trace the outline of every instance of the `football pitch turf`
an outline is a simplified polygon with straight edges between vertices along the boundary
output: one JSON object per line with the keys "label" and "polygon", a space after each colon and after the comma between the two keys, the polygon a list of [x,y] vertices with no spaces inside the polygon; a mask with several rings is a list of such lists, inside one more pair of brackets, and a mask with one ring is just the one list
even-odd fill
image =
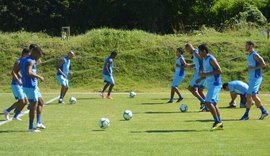
{"label": "football pitch turf", "polygon": [[[69,93],[64,100],[65,104],[58,104],[56,100],[45,106],[43,116],[43,123],[48,127],[40,133],[31,133],[27,131],[28,125],[28,114],[21,117],[24,121],[12,121],[0,126],[0,156],[13,155],[27,156],[32,155],[113,155],[137,155],[142,156],[149,155],[153,156],[160,155],[220,155],[233,156],[235,155],[266,156],[270,155],[270,116],[266,117],[263,121],[258,120],[261,111],[253,106],[250,113],[250,120],[246,121],[239,121],[245,110],[239,108],[231,109],[225,108],[230,100],[229,94],[220,93],[220,102],[219,104],[224,125],[224,130],[210,131],[213,121],[209,112],[198,112],[199,104],[197,100],[190,94],[184,94],[184,99],[181,103],[167,104],[169,93],[151,94],[139,94],[134,98],[129,98],[127,94],[113,94],[114,100],[101,99],[98,94],[78,93]],[[0,94],[1,103],[0,110],[3,110],[15,101],[12,94]],[[103,130],[98,127],[98,122],[101,117],[106,117],[110,120],[111,124],[109,128]],[[133,112],[133,118],[129,121],[125,121],[122,116],[123,113],[127,108]],[[260,96],[265,107],[270,111],[270,95],[264,95]],[[42,94],[46,102],[57,97],[58,93],[52,93],[48,94]],[[179,111],[180,104],[188,104],[188,111],[183,113]],[[72,96],[77,98],[77,104],[68,104],[68,98]],[[1,112],[0,122],[4,121],[4,114]]]}

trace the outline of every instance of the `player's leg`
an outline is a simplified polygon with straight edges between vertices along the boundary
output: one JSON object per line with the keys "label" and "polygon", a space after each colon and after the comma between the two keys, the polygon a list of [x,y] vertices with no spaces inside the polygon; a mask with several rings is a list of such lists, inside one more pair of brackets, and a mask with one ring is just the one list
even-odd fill
{"label": "player's leg", "polygon": [[9,116],[10,111],[11,111],[16,108],[17,108],[20,102],[22,102],[19,100],[23,98],[23,97],[20,92],[20,88],[22,91],[22,88],[18,85],[11,85],[12,91],[14,96],[17,101],[18,99],[18,101],[14,103],[8,108],[4,110],[5,119],[8,120],[9,120],[10,117]]}
{"label": "player's leg", "polygon": [[177,94],[179,98],[178,98],[177,102],[179,102],[183,100],[183,98],[178,88],[179,87],[175,87],[175,91]]}
{"label": "player's leg", "polygon": [[110,76],[108,80],[108,81],[110,84],[107,96],[107,99],[113,99],[111,95],[112,90],[115,84],[115,82],[113,76]]}
{"label": "player's leg", "polygon": [[257,94],[253,95],[252,94],[252,98],[255,103],[258,109],[259,108],[261,111],[261,117],[260,115],[259,120],[263,120],[268,114],[268,112],[267,111],[261,103],[261,99],[257,96]]}
{"label": "player's leg", "polygon": [[38,102],[37,109],[37,124],[36,122],[37,128],[45,129],[46,127],[47,126],[43,125],[42,120],[42,116],[41,118],[42,115],[44,103],[45,103],[43,98],[42,97],[40,93],[39,94]]}
{"label": "player's leg", "polygon": [[26,96],[24,92],[23,91],[22,87],[21,86],[18,90],[18,100],[19,98],[18,103],[18,105],[17,105],[13,119],[16,120],[23,120],[18,117],[21,112],[26,104],[27,104],[28,101]]}
{"label": "player's leg", "polygon": [[62,75],[57,75],[57,78],[61,86],[60,93],[60,95],[58,101],[59,104],[63,103],[63,99],[65,95],[66,91],[66,85],[67,87],[66,80]]}
{"label": "player's leg", "polygon": [[247,99],[246,94],[240,94],[240,108],[245,108],[246,107]]}
{"label": "player's leg", "polygon": [[65,78],[64,79],[64,85],[63,96],[62,98],[63,100],[69,88],[69,80]]}

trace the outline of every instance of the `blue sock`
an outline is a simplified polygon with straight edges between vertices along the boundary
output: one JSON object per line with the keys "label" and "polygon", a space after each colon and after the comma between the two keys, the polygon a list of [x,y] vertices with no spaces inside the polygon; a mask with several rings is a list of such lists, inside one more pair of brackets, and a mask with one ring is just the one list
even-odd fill
{"label": "blue sock", "polygon": [[41,114],[37,114],[37,123],[41,123]]}
{"label": "blue sock", "polygon": [[218,116],[215,116],[214,118],[215,122],[220,122],[220,120]]}
{"label": "blue sock", "polygon": [[179,99],[183,99],[183,98],[181,94],[179,94]]}
{"label": "blue sock", "polygon": [[13,106],[11,106],[7,109],[6,110],[7,112],[11,112],[9,111],[13,110]]}
{"label": "blue sock", "polygon": [[201,103],[205,103],[205,100],[202,98],[199,99]]}
{"label": "blue sock", "polygon": [[246,116],[250,116],[249,115],[250,108],[246,108],[246,111],[244,115]]}
{"label": "blue sock", "polygon": [[260,107],[259,107],[262,113],[262,114],[266,112],[265,108],[261,105]]}
{"label": "blue sock", "polygon": [[14,118],[17,118],[18,116],[21,112],[20,111],[16,109],[14,116]]}
{"label": "blue sock", "polygon": [[33,129],[34,127],[34,121],[30,119],[29,120],[29,129]]}
{"label": "blue sock", "polygon": [[174,101],[174,98],[172,97],[171,96],[170,101]]}

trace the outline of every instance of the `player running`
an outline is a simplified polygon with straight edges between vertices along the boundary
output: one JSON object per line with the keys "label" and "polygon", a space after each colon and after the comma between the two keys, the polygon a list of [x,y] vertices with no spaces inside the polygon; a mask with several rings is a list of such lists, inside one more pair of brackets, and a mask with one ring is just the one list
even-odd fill
{"label": "player running", "polygon": [[69,87],[69,83],[68,76],[70,72],[70,62],[71,64],[70,60],[74,58],[75,56],[74,52],[70,51],[66,57],[61,58],[58,64],[57,69],[57,78],[62,87],[61,87],[59,100],[58,101],[59,104],[63,103],[63,98],[64,98]]}
{"label": "player running", "polygon": [[248,84],[249,86],[247,92],[247,100],[246,109],[245,113],[240,120],[248,120],[249,118],[249,114],[250,108],[252,104],[252,101],[254,101],[258,109],[259,107],[261,111],[261,115],[259,119],[259,120],[263,120],[268,114],[268,113],[261,103],[261,101],[259,97],[256,95],[259,93],[259,89],[262,81],[262,69],[266,67],[266,64],[264,60],[255,50],[255,45],[252,41],[248,41],[245,46],[246,50],[246,51],[248,54],[247,60],[248,62]]}
{"label": "player running", "polygon": [[185,62],[185,58],[183,57],[184,49],[180,48],[177,48],[176,55],[177,56],[175,72],[173,81],[172,83],[171,92],[170,101],[169,99],[168,103],[173,103],[174,101],[174,94],[177,93],[178,97],[179,97],[177,101],[178,102],[182,101],[183,99],[183,98],[179,91],[178,87],[180,83],[181,83],[185,76],[185,68],[187,67],[187,63]]}
{"label": "player running", "polygon": [[117,52],[115,51],[113,51],[109,57],[107,57],[104,63],[103,72],[104,82],[106,83],[100,95],[101,95],[102,98],[105,98],[104,92],[105,92],[108,87],[109,87],[108,93],[106,97],[108,99],[113,99],[111,95],[111,92],[115,84],[113,76],[113,59],[117,56]]}
{"label": "player running", "polygon": [[[40,132],[40,130],[34,128],[34,120],[38,104],[39,100],[39,96],[41,96],[41,95],[38,90],[37,83],[37,79],[44,81],[44,78],[36,73],[36,61],[38,61],[42,56],[42,51],[39,47],[35,47],[31,49],[31,53],[30,56],[24,57],[20,62],[20,66],[17,66],[15,70],[15,71],[17,74],[20,69],[21,71],[22,77],[23,91],[25,92],[30,103],[29,122],[29,132]],[[41,120],[41,116],[39,116],[40,118],[36,121]]]}
{"label": "player running", "polygon": [[5,119],[8,120],[9,120],[9,114],[11,110],[16,109],[15,112],[13,119],[13,120],[17,120],[21,121],[23,119],[21,119],[17,116],[19,115],[21,111],[27,103],[28,101],[26,96],[24,92],[23,91],[21,78],[21,74],[19,72],[18,76],[16,75],[14,71],[17,65],[18,67],[22,58],[28,56],[30,53],[31,52],[27,49],[23,49],[21,54],[21,58],[17,59],[14,64],[12,72],[12,79],[11,86],[13,94],[16,100],[19,100],[5,110],[4,111]]}
{"label": "player running", "polygon": [[248,85],[244,82],[237,80],[232,81],[227,83],[224,83],[222,88],[227,91],[230,91],[231,99],[231,100],[228,107],[226,108],[236,108],[236,105],[235,100],[237,97],[237,95],[240,95],[240,108],[245,108],[246,103],[247,101],[246,94],[248,89]]}
{"label": "player running", "polygon": [[203,92],[203,91],[205,87],[206,83],[205,79],[200,81],[197,85],[196,80],[200,79],[199,72],[203,70],[202,59],[202,58],[200,55],[198,50],[194,48],[192,44],[189,43],[185,45],[185,51],[186,51],[192,56],[193,62],[193,64],[189,66],[195,68],[194,73],[193,79],[190,81],[188,89],[200,102],[200,111],[207,111],[207,110],[204,104],[205,104],[205,96]]}
{"label": "player running", "polygon": [[196,83],[200,83],[201,80],[206,79],[208,85],[208,89],[205,101],[205,104],[211,113],[214,119],[214,123],[212,129],[210,130],[216,130],[223,129],[223,124],[220,116],[220,112],[218,106],[217,107],[218,101],[218,95],[221,89],[222,85],[221,78],[220,74],[222,73],[221,67],[216,59],[213,55],[209,54],[209,50],[207,46],[203,44],[198,47],[199,49],[200,54],[203,58],[203,71],[201,71],[199,75],[202,77],[196,81],[198,82]]}

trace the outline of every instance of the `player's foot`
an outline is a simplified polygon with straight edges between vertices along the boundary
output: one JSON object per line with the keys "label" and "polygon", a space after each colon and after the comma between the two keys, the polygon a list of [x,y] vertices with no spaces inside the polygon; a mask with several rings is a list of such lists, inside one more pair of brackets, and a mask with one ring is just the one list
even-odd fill
{"label": "player's foot", "polygon": [[58,103],[61,104],[63,103],[63,99],[61,98],[59,98]]}
{"label": "player's foot", "polygon": [[231,105],[226,108],[236,108],[236,106],[235,105]]}
{"label": "player's foot", "polygon": [[172,100],[170,100],[166,103],[171,103],[171,104],[175,102]]}
{"label": "player's foot", "polygon": [[40,129],[45,129],[47,127],[41,123],[37,123],[36,127]]}
{"label": "player's foot", "polygon": [[107,97],[103,94],[105,93],[101,93],[100,95],[102,99],[103,97],[103,99]]}
{"label": "player's foot", "polygon": [[34,129],[30,129],[27,131],[32,132],[42,132],[40,130],[36,129],[32,128]]}
{"label": "player's foot", "polygon": [[202,105],[199,111],[200,112],[208,112],[209,111],[205,105]]}
{"label": "player's foot", "polygon": [[179,97],[179,100],[178,98],[177,103],[183,100],[185,98]]}
{"label": "player's foot", "polygon": [[215,122],[212,127],[211,129],[212,131],[215,130],[223,130],[223,123],[221,122]]}
{"label": "player's foot", "polygon": [[264,112],[266,113],[262,113],[259,119],[259,120],[263,120],[268,114],[268,112]]}
{"label": "player's foot", "polygon": [[109,95],[105,98],[109,99],[113,99],[112,96]]}
{"label": "player's foot", "polygon": [[240,104],[240,108],[245,108],[247,107],[243,104]]}
{"label": "player's foot", "polygon": [[240,120],[249,120],[249,116],[245,114],[244,114]]}
{"label": "player's foot", "polygon": [[10,120],[9,116],[9,112],[5,110],[4,111],[5,120]]}
{"label": "player's foot", "polygon": [[13,117],[12,121],[13,120],[18,121],[22,121],[22,119],[18,117]]}

